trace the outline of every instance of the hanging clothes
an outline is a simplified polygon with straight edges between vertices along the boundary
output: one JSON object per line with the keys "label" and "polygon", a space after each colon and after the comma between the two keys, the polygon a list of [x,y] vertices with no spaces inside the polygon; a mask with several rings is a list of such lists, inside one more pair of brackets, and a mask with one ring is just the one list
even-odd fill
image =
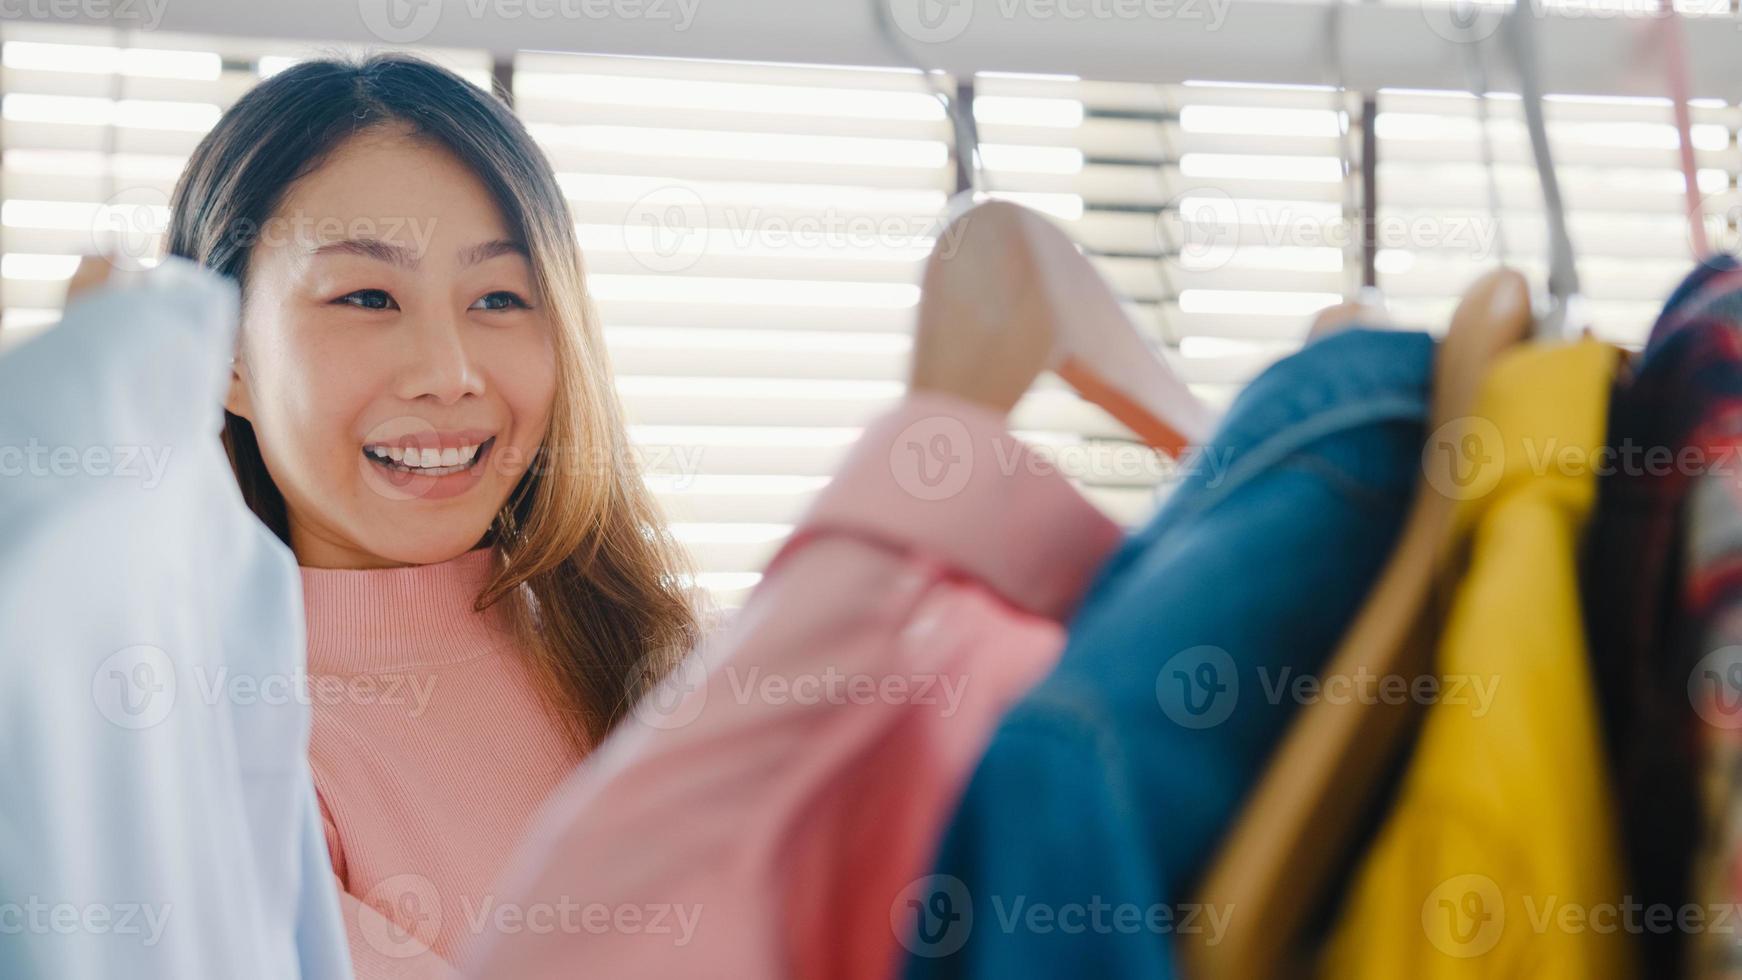
{"label": "hanging clothes", "polygon": [[[836,476],[810,508],[725,633],[706,643],[585,762],[537,820],[501,892],[515,908],[557,908],[566,898],[577,904],[575,928],[491,936],[471,975],[531,978],[646,976],[887,979],[900,961],[892,917],[907,915],[908,883],[925,875],[938,835],[998,717],[1058,659],[1066,619],[1120,535],[1045,459],[1010,435],[1000,414],[954,397],[918,391],[867,428]],[[589,928],[593,914],[633,916],[633,927]]]}
{"label": "hanging clothes", "polygon": [[[1608,755],[1614,772],[1631,897],[1646,906],[1674,910],[1692,899],[1689,867],[1701,820],[1697,786],[1698,748],[1688,684],[1701,628],[1684,607],[1689,582],[1681,575],[1685,506],[1697,476],[1732,442],[1742,389],[1742,267],[1728,255],[1702,263],[1669,298],[1641,355],[1621,375],[1611,399],[1607,444],[1616,459],[1598,478],[1597,506],[1591,522],[1583,576],[1586,621]],[[1651,975],[1680,976],[1684,936],[1675,928],[1651,928],[1642,933],[1642,955]]]}
{"label": "hanging clothes", "polygon": [[[1683,954],[1687,966],[1677,974],[1700,980],[1730,980],[1742,976],[1742,937],[1732,916],[1742,905],[1742,476],[1732,464],[1715,468],[1696,479],[1688,500],[1682,595],[1690,645],[1677,650],[1675,659],[1689,669],[1684,691],[1694,712],[1689,720],[1697,769],[1700,827],[1691,835],[1698,843],[1691,860],[1688,902],[1676,907],[1697,910],[1698,918],[1673,921],[1666,935],[1689,943]],[[1740,430],[1731,447],[1742,446]]]}
{"label": "hanging clothes", "polygon": [[0,892],[13,911],[0,944],[0,977],[25,978],[111,977],[172,980],[350,977],[350,964],[307,762],[308,702],[296,692],[304,676],[302,609],[292,554],[247,510],[218,438],[238,306],[234,285],[177,259],[133,282],[76,301],[59,326],[0,357],[0,689]]}
{"label": "hanging clothes", "polygon": [[1484,385],[1475,415],[1491,426],[1470,448],[1455,529],[1468,552],[1440,642],[1436,669],[1449,683],[1464,678],[1467,690],[1490,684],[1491,698],[1442,699],[1430,708],[1394,805],[1359,869],[1327,950],[1323,975],[1335,978],[1565,977],[1586,980],[1633,975],[1633,937],[1621,929],[1623,890],[1609,774],[1603,762],[1576,576],[1579,543],[1593,502],[1609,393],[1620,357],[1617,349],[1593,340],[1564,345],[1528,345],[1502,354]]}
{"label": "hanging clothes", "polygon": [[1070,628],[1070,640],[1057,669],[1003,720],[946,835],[933,875],[903,920],[908,978],[1163,977],[1173,975],[1172,941],[1183,932],[1215,933],[1235,910],[1178,906],[1296,709],[1321,692],[1312,676],[1333,649],[1395,544],[1419,472],[1435,345],[1424,334],[1356,329],[1319,338],[1259,376],[1238,398],[1191,474],[1147,527],[1130,539],[1103,571]]}
{"label": "hanging clothes", "polygon": [[1669,298],[1649,338],[1646,350],[1648,354],[1660,348],[1685,325],[1699,318],[1711,316],[1737,322],[1742,320],[1742,285],[1738,281],[1737,272],[1742,269],[1742,262],[1730,254],[1719,254],[1702,261]]}

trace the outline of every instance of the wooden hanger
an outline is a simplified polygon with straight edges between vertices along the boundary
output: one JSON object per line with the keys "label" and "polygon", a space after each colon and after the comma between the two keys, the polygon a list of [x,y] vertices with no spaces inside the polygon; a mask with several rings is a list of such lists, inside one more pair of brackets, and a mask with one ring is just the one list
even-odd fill
{"label": "wooden hanger", "polygon": [[1351,329],[1364,324],[1371,325],[1388,322],[1382,297],[1377,290],[1369,291],[1364,287],[1355,298],[1322,310],[1315,318],[1307,333],[1308,340],[1314,340]]}
{"label": "wooden hanger", "polygon": [[[1143,340],[1105,280],[1059,228],[1041,215],[1013,203],[993,200],[962,209],[939,236],[924,272],[911,376],[911,387],[956,390],[963,382],[943,383],[941,378],[960,378],[964,359],[985,365],[985,378],[973,382],[977,396],[1008,411],[1046,366],[1150,445],[1177,458],[1186,448],[1203,443],[1214,424],[1214,414]],[[1031,354],[1038,349],[1047,355],[1033,369]],[[988,352],[1000,346],[1013,348],[988,359]]]}
{"label": "wooden hanger", "polygon": [[[950,219],[928,259],[922,288],[911,386],[938,385],[945,378],[927,366],[928,358],[955,364],[960,357],[983,356],[989,343],[1033,343],[1047,337],[1051,354],[1047,366],[1088,400],[1108,412],[1151,447],[1177,458],[1190,446],[1203,443],[1213,427],[1215,415],[1146,344],[1101,276],[1057,227],[1034,212],[1008,202],[977,202],[986,183],[971,100],[942,86],[938,74],[911,50],[887,3],[871,0],[878,33],[900,61],[914,68],[951,120],[958,190],[946,209]],[[1014,376],[987,380],[981,392],[1012,405],[1035,379],[1033,374],[1013,393]],[[966,382],[960,375],[948,374],[950,382]],[[1025,363],[1019,358],[1004,358],[1004,364]]]}
{"label": "wooden hanger", "polygon": [[[1432,479],[1442,446],[1461,457],[1476,398],[1493,362],[1503,351],[1530,337],[1549,341],[1574,339],[1586,329],[1578,272],[1547,135],[1533,16],[1523,7],[1509,11],[1499,37],[1518,74],[1527,129],[1544,201],[1551,256],[1546,305],[1533,314],[1529,286],[1519,273],[1501,267],[1483,277],[1465,294],[1436,356],[1429,444],[1424,451],[1424,469],[1399,544],[1327,668],[1327,676],[1417,677],[1431,670],[1447,588],[1456,487]],[[1235,911],[1217,947],[1182,941],[1180,955],[1189,976],[1206,978],[1290,975],[1311,967],[1302,932],[1308,918],[1328,902],[1332,876],[1348,858],[1352,836],[1368,813],[1385,774],[1406,746],[1423,709],[1405,698],[1401,705],[1316,702],[1297,717],[1200,886],[1199,900]],[[1497,226],[1499,213],[1489,161],[1491,194]]]}
{"label": "wooden hanger", "polygon": [[[1177,948],[1185,975],[1198,980],[1291,976],[1311,969],[1307,920],[1327,902],[1334,874],[1346,864],[1352,841],[1389,769],[1395,764],[1422,709],[1416,704],[1365,704],[1355,699],[1334,703],[1322,700],[1304,709],[1285,736],[1200,885],[1195,901],[1233,912],[1218,944],[1182,934]],[[1456,501],[1426,478],[1418,484],[1397,548],[1327,667],[1324,676],[1419,676],[1433,667]],[[1498,268],[1477,281],[1464,295],[1435,359],[1428,454],[1443,443],[1459,449],[1483,381],[1499,354],[1531,336],[1530,288],[1519,272]]]}

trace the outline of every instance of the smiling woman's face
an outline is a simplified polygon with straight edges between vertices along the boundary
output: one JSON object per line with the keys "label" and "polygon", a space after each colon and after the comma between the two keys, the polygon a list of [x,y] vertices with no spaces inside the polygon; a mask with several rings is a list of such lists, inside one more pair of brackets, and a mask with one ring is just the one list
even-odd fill
{"label": "smiling woman's face", "polygon": [[240,354],[227,408],[252,422],[268,472],[285,499],[291,544],[300,564],[321,567],[362,568],[442,561],[478,545],[545,437],[557,383],[551,323],[535,292],[531,264],[486,187],[451,153],[385,126],[353,138],[292,187],[275,216],[260,229],[248,266]]}

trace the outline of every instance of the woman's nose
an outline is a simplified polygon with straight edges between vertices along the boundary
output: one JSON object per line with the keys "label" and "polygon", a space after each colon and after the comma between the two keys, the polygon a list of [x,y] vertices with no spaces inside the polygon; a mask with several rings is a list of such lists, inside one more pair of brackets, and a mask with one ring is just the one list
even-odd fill
{"label": "woman's nose", "polygon": [[483,377],[467,346],[465,332],[467,325],[463,318],[441,317],[420,321],[408,335],[406,342],[414,346],[408,353],[407,366],[402,377],[400,396],[407,400],[432,399],[441,404],[451,404],[468,395],[482,394]]}

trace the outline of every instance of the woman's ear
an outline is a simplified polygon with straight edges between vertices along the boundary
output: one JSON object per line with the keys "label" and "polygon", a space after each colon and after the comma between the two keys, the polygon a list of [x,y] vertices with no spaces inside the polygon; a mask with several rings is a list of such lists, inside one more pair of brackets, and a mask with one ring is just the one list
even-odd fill
{"label": "woman's ear", "polygon": [[230,381],[225,400],[225,409],[232,414],[239,416],[252,422],[252,406],[247,383],[243,376],[245,371],[240,342],[238,341],[236,351],[230,362]]}

